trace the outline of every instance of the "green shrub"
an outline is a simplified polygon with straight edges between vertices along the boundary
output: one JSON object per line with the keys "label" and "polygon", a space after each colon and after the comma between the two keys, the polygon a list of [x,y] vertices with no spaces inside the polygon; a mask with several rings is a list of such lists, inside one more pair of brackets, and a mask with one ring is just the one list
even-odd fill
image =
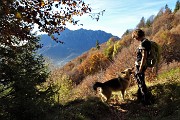
{"label": "green shrub", "polygon": [[121,46],[119,42],[116,42],[114,45],[113,53],[113,57],[115,57],[120,50]]}
{"label": "green shrub", "polygon": [[104,51],[105,56],[112,60],[113,57],[114,45],[111,45],[107,47]]}
{"label": "green shrub", "polygon": [[71,79],[67,76],[66,75],[62,75],[62,76],[58,78],[56,82],[58,87],[58,91],[56,95],[55,96],[55,100],[59,103],[64,104],[69,101],[69,98],[71,94],[71,90],[73,87],[73,83]]}

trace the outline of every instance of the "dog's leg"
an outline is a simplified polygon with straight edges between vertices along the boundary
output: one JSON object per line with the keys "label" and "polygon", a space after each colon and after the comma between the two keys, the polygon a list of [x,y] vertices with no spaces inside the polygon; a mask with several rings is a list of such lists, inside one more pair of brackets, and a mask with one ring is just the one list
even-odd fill
{"label": "dog's leg", "polygon": [[125,101],[125,96],[124,98],[125,90],[121,90],[123,101]]}
{"label": "dog's leg", "polygon": [[106,102],[107,100],[106,96],[105,95],[101,93],[100,96],[101,94],[101,98],[102,102]]}
{"label": "dog's leg", "polygon": [[112,94],[112,91],[108,88],[104,88],[106,89],[103,89],[102,93],[106,98],[106,102],[110,102],[109,101]]}

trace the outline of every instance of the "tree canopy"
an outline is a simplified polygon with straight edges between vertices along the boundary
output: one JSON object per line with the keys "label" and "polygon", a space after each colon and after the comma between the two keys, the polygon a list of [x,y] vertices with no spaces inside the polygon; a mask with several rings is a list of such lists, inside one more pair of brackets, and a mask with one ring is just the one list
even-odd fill
{"label": "tree canopy", "polygon": [[53,37],[54,32],[60,34],[60,32],[64,30],[67,22],[69,22],[76,25],[78,21],[73,19],[73,16],[80,16],[86,13],[91,13],[91,8],[81,0],[1,0],[0,3],[0,68],[0,119],[11,119],[16,120],[25,119],[30,120],[41,119],[39,120],[45,119],[45,115],[53,104],[55,104],[53,96],[56,88],[52,83],[47,82],[48,78],[49,72],[41,55],[37,55],[37,50],[40,48],[38,36],[31,32],[34,28],[34,25],[37,24],[40,31],[48,33],[52,38],[54,40],[58,42],[63,42]]}
{"label": "tree canopy", "polygon": [[[4,0],[0,1],[0,15],[1,19],[0,32],[0,38],[3,42],[5,44],[12,44],[12,39],[11,41],[12,36],[18,37],[19,41],[21,41],[28,40],[29,36],[28,35],[33,29],[35,24],[37,24],[40,31],[48,33],[50,35],[51,35],[55,33],[61,34],[59,33],[64,30],[67,22],[69,22],[73,24],[77,24],[79,20],[76,20],[72,17],[77,16],[82,16],[82,15],[87,13],[91,13],[91,9],[88,4],[86,4],[81,0]],[[55,41],[59,41],[56,38],[52,37]]]}
{"label": "tree canopy", "polygon": [[178,0],[176,3],[175,7],[174,12],[177,12],[180,8],[180,1]]}

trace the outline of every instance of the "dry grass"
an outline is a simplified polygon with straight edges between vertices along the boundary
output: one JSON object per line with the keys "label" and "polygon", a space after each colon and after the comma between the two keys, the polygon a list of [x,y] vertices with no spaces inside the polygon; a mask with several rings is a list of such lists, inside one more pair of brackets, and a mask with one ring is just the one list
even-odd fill
{"label": "dry grass", "polygon": [[[84,120],[96,120],[100,119],[107,120],[132,119],[136,120],[143,119],[143,120],[150,119],[177,119],[179,116],[180,93],[179,95],[180,87],[180,72],[179,39],[180,34],[179,25],[179,19],[178,15],[174,14],[164,14],[164,15],[156,19],[153,24],[151,28],[143,28],[147,33],[147,38],[151,38],[155,41],[161,45],[162,55],[159,66],[157,75],[150,67],[146,72],[146,82],[149,89],[152,93],[154,97],[155,102],[153,105],[145,107],[135,102],[136,96],[132,95],[136,93],[137,89],[136,81],[132,77],[131,85],[128,89],[125,97],[127,101],[117,100],[116,94],[113,98],[112,96],[112,105],[110,106],[103,103],[97,99],[96,92],[92,88],[93,84],[97,81],[104,82],[112,78],[117,77],[119,73],[128,67],[133,67],[136,55],[135,51],[139,43],[133,41],[130,34],[124,35],[122,39],[117,41],[112,39],[108,42],[101,45],[99,50],[95,49],[92,49],[77,58],[73,60],[62,68],[53,71],[53,81],[63,81],[63,75],[68,76],[67,80],[71,80],[73,84],[68,91],[67,97],[62,97],[65,104],[60,113],[60,118],[72,119],[72,118]],[[107,50],[108,58],[110,55],[110,62],[108,64],[102,63],[103,61],[99,60],[98,57],[92,57],[100,55],[104,59],[104,51]],[[85,74],[84,70],[91,68],[91,71]],[[100,64],[105,64],[104,68],[99,67]],[[110,45],[113,49],[107,49]],[[78,66],[83,66],[80,70]],[[66,84],[66,88],[67,86],[70,84]],[[114,119],[111,117],[114,116]]]}

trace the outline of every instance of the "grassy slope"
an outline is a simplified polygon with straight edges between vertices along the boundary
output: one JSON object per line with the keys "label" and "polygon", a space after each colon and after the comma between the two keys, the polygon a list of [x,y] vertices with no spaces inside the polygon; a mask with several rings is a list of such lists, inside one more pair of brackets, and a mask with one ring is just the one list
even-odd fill
{"label": "grassy slope", "polygon": [[[92,52],[97,52],[93,48],[91,51],[86,53],[82,56],[72,61],[63,68],[62,73],[68,73],[72,78],[76,78],[77,82],[81,84],[74,89],[69,88],[67,91],[65,88],[62,90],[70,92],[68,93],[74,92],[75,95],[71,94],[63,97],[66,104],[57,108],[51,113],[49,113],[51,120],[114,120],[149,120],[158,120],[156,119],[164,120],[168,120],[170,119],[175,120],[180,118],[180,114],[179,110],[180,106],[180,71],[179,64],[173,64],[177,67],[171,67],[165,63],[169,61],[173,63],[173,60],[179,61],[179,38],[179,14],[164,14],[163,16],[159,17],[154,21],[152,27],[158,29],[147,28],[145,33],[149,33],[149,38],[152,38],[161,45],[165,45],[165,47],[162,54],[163,54],[162,67],[169,67],[165,69],[161,68],[160,73],[157,80],[152,80],[151,72],[147,72],[147,76],[151,79],[145,79],[148,81],[147,84],[152,94],[153,94],[155,103],[149,106],[144,106],[135,102],[136,97],[132,95],[135,94],[137,89],[137,85],[131,86],[127,92],[125,103],[121,101],[118,103],[114,103],[117,101],[113,98],[112,103],[113,104],[109,105],[103,103],[97,98],[85,98],[93,93],[91,89],[93,82],[97,81],[103,82],[102,80],[108,79],[113,76],[114,73],[121,71],[119,66],[121,66],[121,69],[125,68],[125,67],[134,65],[134,60],[131,60],[134,54],[130,52],[135,50],[134,46],[137,46],[132,42],[133,46],[129,46],[131,42],[131,35],[127,35],[122,38],[119,45],[125,49],[120,49],[116,59],[111,65],[107,67],[106,71],[102,71],[102,73],[92,76],[82,75],[84,69],[78,69],[80,68],[75,66],[82,64],[83,60],[84,62]],[[169,20],[168,24],[173,25],[173,29],[164,31],[167,19]],[[104,53],[104,49],[107,47],[111,47],[104,43],[98,51]],[[61,70],[57,70],[53,76],[54,79],[57,80]],[[128,59],[130,63],[124,63],[124,59]],[[62,92],[60,92],[61,98],[62,96]],[[151,32],[156,34],[151,35]],[[169,19],[174,16],[172,20]],[[72,101],[68,103],[66,103],[67,101]],[[76,99],[81,98],[83,99]],[[64,81],[61,82],[64,83]]]}
{"label": "grassy slope", "polygon": [[98,98],[94,97],[88,98],[85,100],[76,99],[75,101],[70,102],[65,105],[60,107],[61,108],[57,108],[56,112],[52,114],[53,118],[53,119],[62,120],[116,120],[121,120],[119,119],[126,120],[158,120],[156,119],[165,120],[178,120],[180,117],[180,77],[179,79],[180,73],[180,68],[175,68],[177,69],[172,69],[169,71],[163,73],[158,76],[158,80],[151,83],[148,82],[147,84],[154,97],[155,102],[153,105],[145,106],[141,104],[136,103],[135,98],[134,94],[136,93],[137,87],[136,85],[131,87],[127,92],[126,98],[126,102],[112,103],[109,105],[101,102]]}

